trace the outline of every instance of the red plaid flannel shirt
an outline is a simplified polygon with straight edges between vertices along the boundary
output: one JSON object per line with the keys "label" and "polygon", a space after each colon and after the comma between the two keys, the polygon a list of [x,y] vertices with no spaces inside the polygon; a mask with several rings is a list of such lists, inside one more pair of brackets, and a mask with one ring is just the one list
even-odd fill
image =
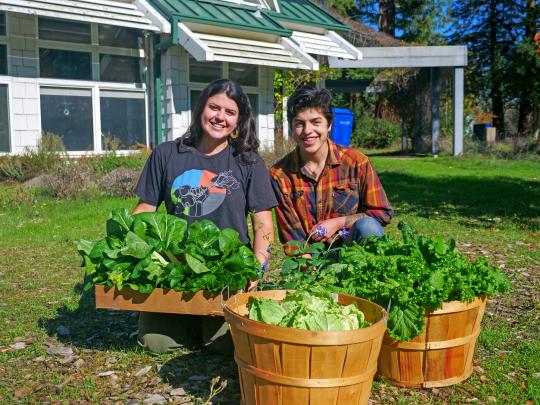
{"label": "red plaid flannel shirt", "polygon": [[367,156],[357,150],[338,145],[329,140],[329,152],[326,165],[317,181],[310,177],[307,171],[302,167],[298,147],[269,169],[272,183],[278,202],[276,209],[279,236],[282,243],[292,240],[305,240],[314,226],[321,221],[328,219],[361,213],[374,218],[384,226],[392,220],[393,212],[379,179]]}

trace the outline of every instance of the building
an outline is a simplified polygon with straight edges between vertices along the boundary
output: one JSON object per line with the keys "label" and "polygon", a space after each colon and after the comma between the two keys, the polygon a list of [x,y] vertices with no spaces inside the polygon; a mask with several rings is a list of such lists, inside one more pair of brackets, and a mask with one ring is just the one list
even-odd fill
{"label": "building", "polygon": [[192,106],[205,85],[213,79],[224,77],[239,81],[249,95],[256,114],[258,133],[264,147],[272,147],[274,134],[273,73],[275,68],[318,69],[321,56],[357,60],[361,53],[338,34],[347,31],[348,27],[309,0],[80,0],[3,0],[0,4],[0,153],[17,154],[38,146],[44,135],[55,134],[61,137],[68,152],[74,155],[100,153],[109,149],[128,150],[139,144],[150,146],[180,136],[189,127]]}

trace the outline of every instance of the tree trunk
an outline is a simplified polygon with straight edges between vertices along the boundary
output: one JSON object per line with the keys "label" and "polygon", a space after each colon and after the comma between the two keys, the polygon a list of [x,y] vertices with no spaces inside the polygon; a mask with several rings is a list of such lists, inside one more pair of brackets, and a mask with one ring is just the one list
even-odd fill
{"label": "tree trunk", "polygon": [[415,112],[414,135],[413,146],[415,152],[427,152],[431,150],[431,103],[430,80],[429,68],[422,68],[415,81],[416,93],[415,101],[416,105]]}
{"label": "tree trunk", "polygon": [[[530,80],[535,80],[534,65],[535,61],[526,63],[525,67],[526,71],[520,81],[520,98],[518,124],[518,134],[524,134],[530,129],[528,124],[533,112],[533,101],[530,90],[533,86]],[[529,0],[527,3],[525,22],[525,41],[529,40],[533,40],[536,32],[535,10],[536,4],[536,0]]]}
{"label": "tree trunk", "polygon": [[379,7],[378,28],[380,32],[383,32],[395,37],[395,19],[396,9],[394,0],[379,0]]}
{"label": "tree trunk", "polygon": [[491,72],[491,96],[493,120],[494,125],[497,129],[497,134],[504,138],[504,109],[503,96],[501,86],[502,80],[498,65],[499,55],[498,55],[497,30],[497,1],[493,0],[490,0],[489,17],[489,52]]}

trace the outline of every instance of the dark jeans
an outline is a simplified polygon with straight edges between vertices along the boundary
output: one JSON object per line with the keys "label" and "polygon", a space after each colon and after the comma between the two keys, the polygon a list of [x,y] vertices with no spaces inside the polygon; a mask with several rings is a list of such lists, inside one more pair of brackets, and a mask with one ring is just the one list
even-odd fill
{"label": "dark jeans", "polygon": [[384,230],[381,224],[375,219],[371,217],[362,217],[356,221],[350,229],[351,235],[349,243],[353,241],[359,242],[366,238],[371,236],[375,236],[380,237],[384,235]]}

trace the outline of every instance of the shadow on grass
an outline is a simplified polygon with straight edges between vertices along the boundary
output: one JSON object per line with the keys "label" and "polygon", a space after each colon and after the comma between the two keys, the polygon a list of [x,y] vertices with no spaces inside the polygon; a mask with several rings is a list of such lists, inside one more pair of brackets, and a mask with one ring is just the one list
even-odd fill
{"label": "shadow on grass", "polygon": [[60,342],[82,348],[102,350],[109,349],[119,350],[132,349],[137,349],[136,337],[132,334],[137,330],[138,312],[104,310],[95,308],[94,290],[83,291],[82,283],[75,286],[75,292],[81,295],[78,305],[75,310],[65,305],[59,308],[55,317],[51,318],[43,318],[38,321],[38,325],[47,331],[48,336],[56,336]]}
{"label": "shadow on grass", "polygon": [[396,210],[397,215],[402,214],[412,214],[427,217],[434,215],[440,215],[461,217],[461,220],[498,218],[532,230],[540,230],[540,188],[538,182],[505,177],[487,178],[463,177],[430,177],[418,176],[387,171],[380,174],[381,181],[391,203]]}
{"label": "shadow on grass", "polygon": [[240,390],[238,380],[238,374],[236,365],[232,356],[226,356],[204,350],[187,353],[174,358],[165,363],[159,371],[161,378],[174,388],[184,388],[186,394],[206,399],[210,396],[210,388],[212,379],[219,376],[221,381],[226,380],[228,385],[219,395],[212,399],[212,403],[217,404],[236,404],[240,403]]}

